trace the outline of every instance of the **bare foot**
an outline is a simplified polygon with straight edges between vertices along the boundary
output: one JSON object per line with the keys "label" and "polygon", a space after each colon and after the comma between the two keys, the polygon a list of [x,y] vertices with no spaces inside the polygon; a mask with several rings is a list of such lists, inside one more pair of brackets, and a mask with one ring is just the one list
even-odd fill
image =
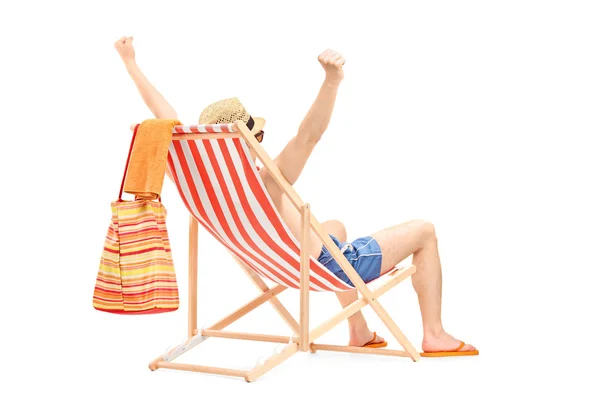
{"label": "bare foot", "polygon": [[[461,342],[445,332],[436,335],[432,334],[425,334],[423,340],[422,344],[422,348],[424,352],[431,352],[452,351],[458,348],[461,344]],[[469,344],[467,344],[459,350],[462,351],[471,351],[476,350],[475,347]]]}
{"label": "bare foot", "polygon": [[364,327],[366,328],[355,331],[351,331],[350,334],[349,346],[354,346],[361,347],[370,342],[373,344],[379,343],[383,343],[385,341],[382,337],[378,336],[374,340],[374,332],[371,332],[368,328]]}

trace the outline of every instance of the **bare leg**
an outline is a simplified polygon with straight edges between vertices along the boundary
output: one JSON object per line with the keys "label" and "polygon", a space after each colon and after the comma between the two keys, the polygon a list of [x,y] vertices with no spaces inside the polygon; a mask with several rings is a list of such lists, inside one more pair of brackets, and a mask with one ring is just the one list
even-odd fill
{"label": "bare leg", "polygon": [[[368,327],[368,325],[361,311],[359,311],[348,318],[349,338],[349,346],[361,346],[373,340],[373,332]],[[356,289],[355,290],[340,292],[336,292],[336,295],[342,307],[346,307],[358,299],[358,293]],[[378,335],[372,343],[380,343],[385,340]]]}
{"label": "bare leg", "polygon": [[[417,271],[412,276],[412,284],[417,294],[421,311],[424,333],[422,347],[424,351],[439,351],[455,349],[461,343],[443,330],[441,316],[442,275],[435,231],[433,224],[425,221],[411,221],[406,223],[382,230],[372,235],[381,247],[383,256],[381,274],[386,273],[407,257],[413,254],[413,264],[417,266]],[[473,346],[467,345],[461,350],[465,351],[474,350]]]}
{"label": "bare leg", "polygon": [[[361,346],[370,341],[373,340],[373,334],[369,329],[366,321],[361,311],[360,311],[348,318],[349,338],[349,345],[354,346]],[[336,237],[339,241],[344,242],[347,240],[346,231],[344,226],[340,221],[334,220],[329,220],[322,224],[324,230],[328,233]],[[336,292],[336,295],[342,307],[346,307],[358,299],[358,295],[357,290],[350,290],[352,291]],[[377,337],[374,343],[384,342],[381,337]]]}

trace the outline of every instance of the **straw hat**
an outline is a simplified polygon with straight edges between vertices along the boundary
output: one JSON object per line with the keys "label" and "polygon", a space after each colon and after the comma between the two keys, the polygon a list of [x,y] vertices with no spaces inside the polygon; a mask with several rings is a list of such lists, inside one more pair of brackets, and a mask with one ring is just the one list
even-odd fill
{"label": "straw hat", "polygon": [[211,104],[204,109],[201,114],[199,120],[199,124],[226,124],[233,123],[238,120],[245,122],[251,131],[254,125],[254,121],[241,103],[238,98],[228,98]]}

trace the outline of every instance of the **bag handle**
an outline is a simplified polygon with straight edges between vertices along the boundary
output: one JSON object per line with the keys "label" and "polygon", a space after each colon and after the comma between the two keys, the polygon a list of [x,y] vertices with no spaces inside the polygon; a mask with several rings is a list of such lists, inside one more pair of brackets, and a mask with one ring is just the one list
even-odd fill
{"label": "bag handle", "polygon": [[[130,146],[128,155],[124,172],[122,181],[118,198],[118,202],[122,202],[122,196],[124,188],[124,185],[127,174],[129,164],[133,147],[136,135],[140,124],[137,124],[134,129],[134,130]],[[158,202],[161,202],[161,198],[159,194],[158,198]]]}
{"label": "bag handle", "polygon": [[133,147],[138,128],[141,124],[137,124],[134,129],[134,130],[129,150],[125,168],[123,176],[119,194],[118,199],[119,202],[123,201],[122,198],[123,191],[124,189],[124,185],[130,160]]}

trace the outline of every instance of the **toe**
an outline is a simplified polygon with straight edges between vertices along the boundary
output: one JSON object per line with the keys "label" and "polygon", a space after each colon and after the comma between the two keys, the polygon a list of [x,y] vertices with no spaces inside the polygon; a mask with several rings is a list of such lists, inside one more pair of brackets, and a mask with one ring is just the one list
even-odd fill
{"label": "toe", "polygon": [[384,339],[375,333],[377,332],[373,332],[371,333],[373,338],[370,342],[366,342],[369,344],[377,344],[385,342],[385,339]]}
{"label": "toe", "polygon": [[467,344],[459,351],[473,351],[477,349],[473,346],[474,345],[469,344]]}

